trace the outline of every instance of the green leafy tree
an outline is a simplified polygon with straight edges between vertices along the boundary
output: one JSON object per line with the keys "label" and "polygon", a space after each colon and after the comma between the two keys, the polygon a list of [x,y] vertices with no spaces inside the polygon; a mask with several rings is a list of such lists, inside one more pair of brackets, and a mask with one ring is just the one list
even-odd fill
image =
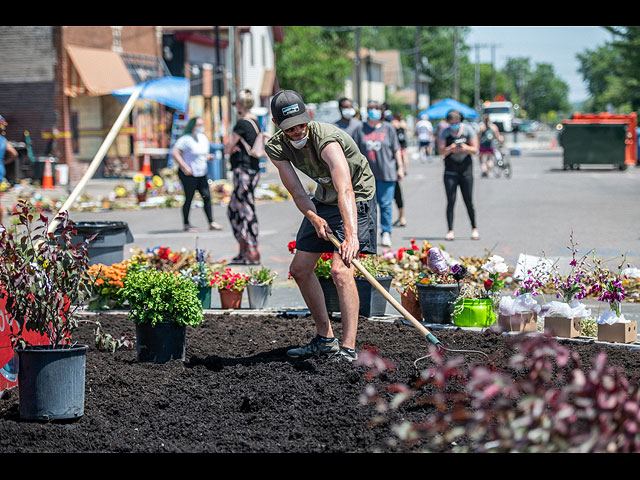
{"label": "green leafy tree", "polygon": [[605,111],[610,105],[620,112],[636,111],[640,110],[640,54],[638,50],[640,46],[640,27],[634,26],[627,27],[604,27],[613,34],[613,40],[602,46],[577,55],[580,65],[579,70],[587,85],[587,89],[591,96],[586,105],[587,109],[594,111]]}
{"label": "green leafy tree", "polygon": [[568,112],[571,108],[568,101],[569,86],[565,82],[556,76],[552,65],[544,63],[539,63],[531,74],[526,89],[528,112],[532,118],[539,118],[543,115],[551,111],[557,111]]}
{"label": "green leafy tree", "polygon": [[345,41],[345,36],[337,32],[317,26],[286,26],[285,31],[285,38],[283,42],[276,45],[276,64],[279,84],[282,89],[291,89],[300,93],[306,103],[319,103],[336,99],[344,89],[345,81],[352,73],[353,61],[348,57],[349,47]]}

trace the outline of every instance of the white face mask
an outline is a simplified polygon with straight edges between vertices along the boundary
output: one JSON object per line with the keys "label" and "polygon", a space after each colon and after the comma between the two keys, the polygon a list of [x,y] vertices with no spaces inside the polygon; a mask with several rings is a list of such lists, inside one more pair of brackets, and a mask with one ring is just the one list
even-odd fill
{"label": "white face mask", "polygon": [[205,131],[205,127],[203,126],[197,126],[196,128],[195,126],[194,132],[198,134],[203,134]]}
{"label": "white face mask", "polygon": [[346,108],[341,110],[341,113],[344,118],[349,119],[353,118],[355,115],[355,109],[351,108]]}
{"label": "white face mask", "polygon": [[298,149],[302,149],[305,146],[308,139],[308,134],[303,138],[301,139],[296,141],[292,140],[290,140],[290,142],[294,148]]}

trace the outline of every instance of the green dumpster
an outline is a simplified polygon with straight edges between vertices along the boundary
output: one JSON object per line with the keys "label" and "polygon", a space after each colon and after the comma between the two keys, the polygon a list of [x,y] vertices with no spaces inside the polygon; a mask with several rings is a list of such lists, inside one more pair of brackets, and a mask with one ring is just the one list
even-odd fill
{"label": "green dumpster", "polygon": [[627,123],[594,123],[590,124],[580,123],[565,123],[563,127],[559,139],[564,151],[563,160],[563,169],[577,169],[582,165],[610,165],[623,169],[627,168],[625,164],[627,129]]}

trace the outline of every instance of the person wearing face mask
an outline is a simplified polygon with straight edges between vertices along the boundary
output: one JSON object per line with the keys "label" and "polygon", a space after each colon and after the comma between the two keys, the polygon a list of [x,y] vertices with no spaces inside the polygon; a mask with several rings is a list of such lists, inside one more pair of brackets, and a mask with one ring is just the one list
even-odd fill
{"label": "person wearing face mask", "polygon": [[[302,358],[311,356],[339,358],[351,361],[358,357],[355,351],[358,321],[359,298],[354,277],[353,260],[361,253],[375,254],[377,250],[375,211],[375,180],[368,163],[351,136],[335,125],[312,120],[300,94],[292,90],[284,90],[277,93],[271,101],[272,120],[279,129],[265,145],[265,151],[277,169],[283,184],[291,195],[297,207],[304,217],[297,234],[295,252],[289,271],[299,288],[315,323],[316,335],[309,344],[287,351],[289,357]],[[331,274],[339,295],[343,336],[342,343],[334,336],[320,284],[313,269],[323,253],[333,253]],[[313,198],[309,197],[298,176],[296,168],[315,181],[317,185]],[[332,232],[340,243],[340,247],[336,249],[327,236]]]}
{"label": "person wearing face mask", "polygon": [[190,225],[189,218],[191,203],[196,191],[200,192],[204,205],[204,211],[208,221],[210,230],[221,230],[222,226],[214,222],[211,204],[211,199],[207,175],[207,162],[214,158],[210,151],[209,141],[204,132],[204,120],[200,117],[195,117],[190,119],[185,128],[182,135],[176,142],[172,150],[172,157],[178,165],[178,175],[184,189],[185,199],[182,209],[184,230],[190,232],[197,232],[198,229]]}
{"label": "person wearing face mask", "polygon": [[230,138],[224,147],[224,153],[230,155],[230,161],[233,174],[233,190],[228,207],[228,215],[234,235],[239,245],[239,254],[231,260],[233,264],[256,265],[260,263],[260,255],[258,245],[258,226],[254,198],[254,192],[260,177],[259,159],[251,156],[248,152],[261,131],[258,120],[250,111],[254,104],[254,98],[251,90],[245,89],[239,92],[238,97],[234,104],[236,108],[238,119]]}
{"label": "person wearing face mask", "polygon": [[476,240],[480,239],[476,224],[475,213],[472,198],[473,177],[472,170],[472,155],[478,154],[478,137],[471,126],[462,122],[462,114],[454,109],[447,113],[446,119],[448,126],[441,131],[438,137],[438,151],[444,158],[445,167],[444,174],[444,182],[447,199],[447,207],[446,211],[448,230],[445,240],[454,240],[453,217],[457,190],[459,186],[471,222],[472,232],[471,239]]}
{"label": "person wearing face mask", "polygon": [[356,111],[351,100],[346,98],[341,98],[339,101],[339,107],[341,118],[334,124],[338,127],[346,131],[350,136],[354,137],[354,135],[358,130],[362,123],[356,116]]}
{"label": "person wearing face mask", "polygon": [[376,197],[380,212],[381,244],[387,247],[391,246],[393,203],[395,192],[396,182],[403,179],[404,173],[400,146],[396,130],[390,123],[382,120],[383,111],[377,102],[369,102],[367,109],[367,122],[363,124],[357,137],[359,147],[362,153],[368,160],[376,181]]}

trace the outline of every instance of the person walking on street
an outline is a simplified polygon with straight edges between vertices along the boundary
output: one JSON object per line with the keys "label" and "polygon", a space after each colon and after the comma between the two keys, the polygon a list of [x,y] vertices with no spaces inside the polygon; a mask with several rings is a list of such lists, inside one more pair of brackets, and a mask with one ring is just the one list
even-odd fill
{"label": "person walking on street", "polygon": [[6,128],[8,124],[4,117],[0,114],[0,183],[3,181],[6,175],[6,165],[14,162],[18,155],[17,151],[9,142],[6,137]]}
{"label": "person walking on street", "polygon": [[442,130],[438,138],[438,151],[444,158],[444,182],[447,199],[446,217],[447,215],[448,231],[445,240],[454,240],[453,218],[457,189],[460,188],[466,207],[472,227],[471,239],[476,240],[480,239],[476,224],[475,213],[472,198],[473,181],[472,168],[472,156],[478,152],[478,138],[471,126],[462,122],[464,116],[458,111],[452,110],[447,113],[446,119],[448,126]]}
{"label": "person walking on street", "polygon": [[487,177],[493,166],[493,161],[494,157],[499,161],[497,146],[498,148],[498,142],[503,142],[504,140],[498,128],[494,123],[490,121],[489,117],[486,113],[482,118],[482,122],[479,127],[478,131],[479,147],[479,161],[482,173],[482,177]]}
{"label": "person walking on street", "polygon": [[[391,122],[395,129],[397,134],[400,147],[400,151],[402,160],[403,178],[408,174],[408,161],[406,149],[407,147],[407,139],[406,135],[407,129],[407,125],[401,114],[396,114],[393,118]],[[404,202],[400,180],[396,182],[394,197],[395,202],[398,209],[398,219],[393,224],[394,227],[402,227],[406,226],[406,219],[404,213]]]}
{"label": "person walking on street", "polygon": [[200,117],[193,117],[188,122],[182,135],[176,142],[172,150],[172,157],[179,165],[178,175],[184,189],[185,199],[182,210],[184,230],[190,232],[198,232],[197,228],[191,226],[189,222],[190,208],[195,192],[199,192],[204,203],[204,211],[208,221],[210,230],[221,230],[222,226],[214,222],[211,204],[211,199],[207,175],[207,162],[214,158],[210,151],[209,141],[204,132],[204,120]]}
{"label": "person walking on street", "polygon": [[347,98],[341,98],[339,101],[339,109],[341,117],[335,124],[338,127],[344,130],[352,137],[358,130],[362,123],[356,116],[356,111],[351,100]]}
{"label": "person walking on street", "polygon": [[420,157],[423,162],[428,159],[431,160],[432,148],[431,144],[433,139],[433,126],[429,120],[427,114],[423,113],[420,117],[420,120],[416,124],[415,130],[419,143],[419,149]]}
{"label": "person walking on street", "polygon": [[376,181],[376,197],[380,212],[381,244],[386,247],[391,247],[393,203],[396,182],[403,179],[402,160],[398,138],[395,130],[391,124],[382,120],[382,110],[378,102],[370,102],[367,108],[368,121],[363,124],[357,137],[360,150],[368,161]]}
{"label": "person walking on street", "polygon": [[238,120],[229,141],[224,145],[224,153],[230,155],[230,161],[233,174],[233,190],[228,207],[228,215],[234,235],[239,245],[239,254],[231,260],[236,264],[256,265],[260,263],[260,256],[258,244],[258,223],[256,215],[254,192],[260,177],[259,159],[251,156],[249,152],[261,130],[256,117],[249,112],[254,105],[254,99],[251,90],[245,89],[240,92],[235,104]]}
{"label": "person walking on street", "polygon": [[[361,153],[353,138],[333,124],[312,121],[302,98],[296,91],[284,90],[277,93],[271,101],[271,111],[274,123],[279,129],[264,146],[268,156],[277,169],[283,184],[291,195],[297,207],[304,216],[296,237],[296,250],[289,271],[297,284],[315,322],[316,335],[309,344],[289,350],[286,354],[295,358],[322,356],[353,360],[358,357],[355,350],[358,321],[359,299],[354,277],[352,260],[362,253],[376,253],[375,190],[375,180],[368,163]],[[334,335],[319,281],[314,272],[314,268],[322,253],[333,253],[331,275],[338,292],[343,330],[342,345]],[[313,198],[309,197],[295,171],[294,166],[318,183]],[[332,232],[341,243],[339,248],[335,248],[327,237]]]}

